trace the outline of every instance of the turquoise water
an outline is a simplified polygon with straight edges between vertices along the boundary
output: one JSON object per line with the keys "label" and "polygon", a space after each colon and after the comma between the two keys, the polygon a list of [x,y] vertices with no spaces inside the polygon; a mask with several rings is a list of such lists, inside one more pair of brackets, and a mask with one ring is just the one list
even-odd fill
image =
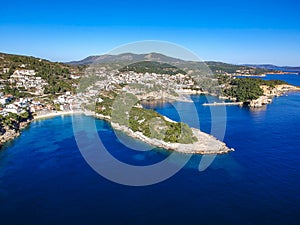
{"label": "turquoise water", "polygon": [[[217,156],[209,168],[203,172],[199,172],[198,167],[201,156],[194,156],[180,172],[166,181],[146,187],[133,187],[116,184],[100,176],[89,167],[78,150],[73,132],[71,116],[59,117],[33,122],[18,139],[8,144],[0,153],[0,220],[2,225],[11,224],[273,224],[299,224],[300,218],[300,99],[300,93],[291,93],[286,96],[275,98],[273,103],[262,110],[254,111],[236,106],[227,107],[226,131],[224,141],[237,150],[229,154]],[[97,130],[105,145],[112,155],[122,161],[135,165],[149,165],[164,159],[171,153],[161,149],[143,152],[128,149],[119,141],[108,123],[96,119]],[[203,107],[202,103],[206,101],[205,96],[193,96],[200,120],[202,131],[210,132],[211,120],[209,107]],[[157,111],[174,119],[179,119],[173,105],[164,104],[154,107]],[[175,107],[181,108],[189,112],[191,103],[175,103]],[[88,123],[95,120],[93,118],[77,115],[76,118]],[[187,118],[187,122],[191,125],[195,122]],[[141,143],[128,138],[132,142]]]}

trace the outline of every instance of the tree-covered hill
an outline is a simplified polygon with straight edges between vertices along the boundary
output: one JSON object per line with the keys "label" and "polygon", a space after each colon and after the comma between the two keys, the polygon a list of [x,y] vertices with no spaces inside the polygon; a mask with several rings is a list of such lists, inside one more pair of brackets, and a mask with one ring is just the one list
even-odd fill
{"label": "tree-covered hill", "polygon": [[108,54],[92,56],[87,57],[84,59],[77,61],[68,62],[67,64],[74,65],[88,65],[92,64],[121,63],[132,63],[144,61],[148,60],[149,61],[164,62],[162,63],[176,64],[181,62],[185,62],[186,61],[176,58],[175,58],[158,53],[152,52],[153,53],[139,54],[129,53],[125,53],[117,55],[112,55]]}
{"label": "tree-covered hill", "polygon": [[263,95],[263,91],[261,87],[259,86],[264,85],[274,88],[277,85],[283,84],[287,84],[286,82],[279,80],[265,80],[254,78],[235,78],[237,79],[233,79],[230,83],[231,87],[227,89],[224,90],[224,94],[228,96],[236,98],[238,102],[245,102],[256,99]]}
{"label": "tree-covered hill", "polygon": [[131,71],[139,73],[144,73],[149,72],[147,73],[166,74],[173,75],[181,73],[182,74],[186,74],[186,72],[174,66],[167,63],[156,62],[152,61],[141,61],[143,62],[139,62],[128,65],[119,70],[121,72]]}

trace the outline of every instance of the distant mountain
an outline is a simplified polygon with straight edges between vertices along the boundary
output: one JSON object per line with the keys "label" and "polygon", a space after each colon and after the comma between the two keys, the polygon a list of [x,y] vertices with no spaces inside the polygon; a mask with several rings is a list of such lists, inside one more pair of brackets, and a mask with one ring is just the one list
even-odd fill
{"label": "distant mountain", "polygon": [[87,65],[95,63],[113,63],[128,62],[135,63],[133,62],[148,61],[152,61],[168,63],[177,63],[184,62],[184,60],[179,59],[170,57],[159,53],[138,54],[128,53],[122,53],[124,54],[114,55],[110,55],[108,54],[96,56],[90,56],[82,60],[69,62],[66,64],[75,65]]}
{"label": "distant mountain", "polygon": [[248,66],[258,68],[272,70],[276,70],[290,72],[298,72],[300,71],[300,67],[283,66],[278,66],[270,64],[245,64],[245,66]]}
{"label": "distant mountain", "polygon": [[211,69],[213,73],[217,73],[221,71],[229,73],[236,73],[237,70],[251,70],[253,74],[262,74],[272,70],[265,68],[261,68],[250,65],[236,65],[227,63],[210,61],[204,62],[188,61],[176,58],[171,57],[158,53],[137,54],[129,53],[124,53],[119,55],[110,55],[108,54],[96,56],[90,56],[82,60],[69,62],[66,64],[75,65],[85,65],[107,63],[119,63],[124,65],[129,64],[140,62],[149,61],[155,62],[166,63],[176,66],[183,69],[191,68],[195,69],[202,68],[202,69],[206,67],[206,65]]}

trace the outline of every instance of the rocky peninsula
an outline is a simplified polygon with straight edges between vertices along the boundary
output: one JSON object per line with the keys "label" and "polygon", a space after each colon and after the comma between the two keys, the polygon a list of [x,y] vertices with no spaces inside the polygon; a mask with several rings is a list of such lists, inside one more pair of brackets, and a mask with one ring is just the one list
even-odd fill
{"label": "rocky peninsula", "polygon": [[225,80],[222,84],[223,88],[221,97],[225,99],[225,98],[230,100],[234,102],[240,102],[252,108],[258,108],[271,103],[273,98],[280,96],[288,92],[300,91],[300,87],[295,86],[287,83],[287,82],[280,80],[266,80],[255,78],[234,78],[236,77]]}
{"label": "rocky peninsula", "polygon": [[260,87],[263,91],[263,95],[256,99],[252,100],[249,102],[249,106],[253,108],[259,108],[265,105],[272,103],[274,97],[278,97],[289,92],[293,92],[300,91],[300,87],[295,86],[287,84],[282,84],[280,85],[276,85],[275,87],[271,87],[266,85],[261,85]]}
{"label": "rocky peninsula", "polygon": [[[183,153],[188,154],[224,154],[235,150],[232,148],[227,147],[225,143],[208,134],[203,132],[198,129],[194,128],[190,128],[192,132],[192,135],[197,139],[192,143],[173,143],[169,142],[153,137],[149,137],[143,134],[143,132],[138,131],[134,131],[129,127],[115,122],[111,122],[112,120],[110,116],[97,113],[94,113],[89,111],[85,111],[84,114],[108,121],[114,129],[123,132],[129,136],[139,140],[152,146]],[[165,120],[175,124],[179,124],[177,122],[170,119],[164,116]]]}
{"label": "rocky peninsula", "polygon": [[175,151],[187,154],[222,154],[227,153],[235,150],[232,148],[228,148],[225,143],[218,140],[214,137],[199,130],[194,128],[191,128],[195,137],[198,138],[196,142],[190,144],[174,143],[167,142],[154,138],[150,138],[144,135],[140,132],[135,132],[125,126],[121,126],[115,123],[111,123],[112,127],[117,130],[121,131],[132,137],[142,141],[148,144],[153,146]]}

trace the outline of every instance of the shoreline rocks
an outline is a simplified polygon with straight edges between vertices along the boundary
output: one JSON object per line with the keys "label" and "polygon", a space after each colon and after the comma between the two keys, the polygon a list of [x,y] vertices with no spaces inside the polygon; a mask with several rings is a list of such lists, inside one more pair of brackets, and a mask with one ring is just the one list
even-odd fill
{"label": "shoreline rocks", "polygon": [[257,99],[249,101],[249,106],[252,108],[259,108],[271,103],[272,103],[274,97],[278,97],[288,92],[300,91],[300,88],[295,86],[286,84],[281,84],[283,85],[277,85],[273,88],[265,85],[262,85],[260,86],[264,92],[263,96],[261,96]]}
{"label": "shoreline rocks", "polygon": [[14,139],[20,135],[20,132],[19,132],[14,129],[8,129],[6,126],[4,129],[4,134],[3,132],[1,136],[0,134],[0,147],[2,147],[5,143]]}
{"label": "shoreline rocks", "polygon": [[129,136],[137,139],[152,146],[174,151],[187,154],[224,154],[235,150],[232,148],[227,147],[225,143],[218,140],[214,137],[199,130],[191,127],[193,134],[197,137],[198,141],[191,144],[173,143],[166,142],[162,140],[159,140],[155,138],[150,138],[144,135],[140,132],[135,132],[125,126],[122,126],[116,123],[111,122],[112,127],[117,130],[123,132]]}
{"label": "shoreline rocks", "polygon": [[[114,129],[123,132],[129,136],[133,138],[137,139],[152,146],[162,148],[179,152],[187,154],[224,154],[235,150],[234,149],[227,147],[225,143],[217,139],[213,136],[204,132],[200,131],[201,130],[195,128],[191,128],[194,134],[198,141],[191,144],[171,143],[161,140],[154,138],[150,138],[146,136],[141,132],[135,132],[123,125],[119,125],[118,123],[114,123],[110,121],[111,117],[109,116],[105,116],[101,114],[89,113],[89,115],[101,119],[108,121]],[[176,123],[176,121],[174,121],[169,118],[164,116],[165,120]]]}
{"label": "shoreline rocks", "polygon": [[23,129],[24,129],[30,124],[31,120],[27,120],[29,121],[20,122],[19,125],[18,123],[19,127],[18,129],[15,128],[3,127],[1,131],[0,140],[0,151],[2,147],[5,143],[6,143],[13,140],[19,136],[20,136],[21,133]]}

